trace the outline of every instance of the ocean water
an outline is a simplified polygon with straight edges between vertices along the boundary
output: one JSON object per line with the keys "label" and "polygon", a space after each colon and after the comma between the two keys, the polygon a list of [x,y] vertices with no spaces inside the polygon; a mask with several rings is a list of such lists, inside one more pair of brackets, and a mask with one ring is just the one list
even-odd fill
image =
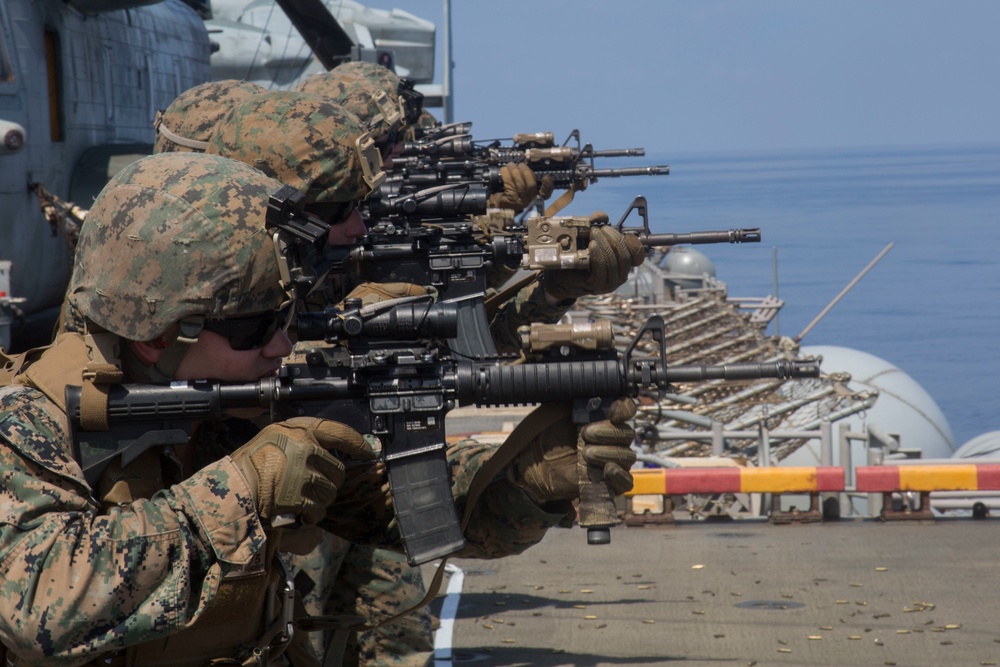
{"label": "ocean water", "polygon": [[1000,429],[1000,144],[818,150],[774,153],[674,154],[647,149],[646,157],[606,161],[608,167],[671,164],[670,176],[603,179],[580,194],[566,213],[583,214],[602,208],[616,221],[638,193],[648,199],[651,231],[670,232],[761,227],[761,244],[698,246],[716,265],[717,277],[728,284],[730,296],[761,296],[775,293],[774,274],[777,265],[777,294],[785,303],[776,325],[781,335],[797,336],[890,241],[894,248],[803,338],[803,344],[848,346],[879,356],[909,374],[936,400],[953,430],[956,447],[984,432]]}

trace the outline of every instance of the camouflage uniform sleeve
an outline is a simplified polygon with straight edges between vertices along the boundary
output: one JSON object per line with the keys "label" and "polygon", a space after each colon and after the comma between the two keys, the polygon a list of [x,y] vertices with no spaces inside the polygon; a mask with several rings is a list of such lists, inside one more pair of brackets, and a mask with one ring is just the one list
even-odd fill
{"label": "camouflage uniform sleeve", "polygon": [[555,323],[570,309],[574,302],[570,301],[554,306],[548,304],[539,283],[535,282],[523,288],[511,299],[501,305],[490,323],[490,328],[499,353],[518,353],[520,349],[520,341],[517,332],[517,327],[535,322],[547,324]]}
{"label": "camouflage uniform sleeve", "polygon": [[227,459],[148,499],[102,512],[72,459],[64,414],[41,394],[22,387],[10,387],[0,393],[0,538],[0,641],[27,662],[57,665],[80,664],[98,654],[169,634],[194,621],[215,597],[222,574],[245,564],[263,549],[264,537],[248,488],[237,469]]}
{"label": "camouflage uniform sleeve", "polygon": [[[470,558],[497,558],[521,553],[540,541],[549,528],[557,525],[570,526],[575,515],[571,502],[557,502],[540,507],[503,475],[490,483],[477,502],[464,533],[468,545],[455,556]],[[449,447],[448,456],[453,478],[453,491],[459,516],[463,516],[472,481],[478,471],[500,445],[482,443],[472,440],[463,440]]]}

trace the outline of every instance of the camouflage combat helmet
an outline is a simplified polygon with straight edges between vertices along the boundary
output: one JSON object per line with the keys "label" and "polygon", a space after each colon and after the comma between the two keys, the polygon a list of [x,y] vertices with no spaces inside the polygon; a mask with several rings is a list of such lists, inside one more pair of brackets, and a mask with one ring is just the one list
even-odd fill
{"label": "camouflage combat helmet", "polygon": [[82,229],[71,286],[72,296],[87,319],[106,330],[130,340],[146,341],[156,339],[180,320],[193,325],[195,338],[202,321],[265,312],[283,307],[289,299],[282,288],[273,242],[263,226],[268,198],[281,184],[243,163],[212,155],[168,153],[143,158],[120,171],[99,194]]}
{"label": "camouflage combat helmet", "polygon": [[230,79],[205,83],[190,89],[181,94],[164,110],[158,113],[154,125],[156,129],[154,152],[204,152],[208,140],[218,123],[228,115],[231,109],[246,98],[267,91],[262,86],[249,82]]}
{"label": "camouflage combat helmet", "polygon": [[371,135],[354,115],[325,97],[300,92],[274,91],[248,98],[234,108],[213,134],[205,151],[245,162],[284,183],[297,188],[304,194],[307,205],[354,201],[367,196],[386,179],[381,167],[382,159]]}
{"label": "camouflage combat helmet", "polygon": [[374,138],[401,131],[405,123],[405,110],[398,92],[399,78],[386,68],[372,63],[350,62],[339,66],[329,71],[310,76],[300,84],[298,91],[321,95],[331,99],[348,110],[366,123]]}

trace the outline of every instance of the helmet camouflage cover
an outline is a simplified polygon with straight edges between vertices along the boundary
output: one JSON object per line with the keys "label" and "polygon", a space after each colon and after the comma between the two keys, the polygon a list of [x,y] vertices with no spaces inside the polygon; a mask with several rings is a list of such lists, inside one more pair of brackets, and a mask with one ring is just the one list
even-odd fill
{"label": "helmet camouflage cover", "polygon": [[120,171],[99,194],[82,228],[70,290],[83,315],[101,327],[127,339],[144,341],[156,338],[185,317],[225,318],[277,309],[285,304],[288,298],[282,288],[273,243],[264,225],[268,196],[282,185],[240,162],[212,155],[169,153],[145,157]]}
{"label": "helmet camouflage cover", "polygon": [[250,82],[230,79],[201,84],[182,93],[163,111],[157,115],[155,123],[156,133],[153,153],[170,152],[204,152],[207,141],[218,123],[227,116],[233,107],[248,97],[265,92],[265,88]]}
{"label": "helmet camouflage cover", "polygon": [[301,92],[277,91],[254,96],[237,105],[212,135],[206,152],[240,160],[301,191],[307,204],[354,201],[368,196],[385,178],[378,149],[358,118],[328,98]]}
{"label": "helmet camouflage cover", "polygon": [[339,78],[365,79],[387,94],[393,96],[397,96],[401,81],[400,77],[384,66],[368,62],[354,61],[341,64],[327,72],[317,74],[309,77],[300,84],[299,90],[335,97],[339,91],[331,86],[331,82],[335,82]]}
{"label": "helmet camouflage cover", "polygon": [[331,70],[308,77],[299,86],[300,91],[328,97],[359,117],[368,127],[376,138],[393,130],[400,130],[404,123],[405,111],[398,95],[399,77],[383,66],[362,62],[350,62],[338,66]]}

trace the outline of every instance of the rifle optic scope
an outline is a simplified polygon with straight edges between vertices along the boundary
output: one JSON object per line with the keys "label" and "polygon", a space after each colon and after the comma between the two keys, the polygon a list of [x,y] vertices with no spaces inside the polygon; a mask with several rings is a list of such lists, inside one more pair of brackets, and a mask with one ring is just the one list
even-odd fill
{"label": "rifle optic scope", "polygon": [[428,195],[422,192],[394,197],[373,196],[367,200],[368,210],[371,219],[376,220],[388,217],[406,215],[416,215],[426,218],[450,219],[463,218],[468,215],[478,215],[486,213],[489,189],[484,186],[462,185],[464,186],[447,189],[432,195]]}
{"label": "rifle optic scope", "polygon": [[458,335],[458,307],[454,302],[421,302],[397,304],[390,308],[378,308],[380,304],[375,307],[361,307],[361,299],[346,299],[343,310],[330,306],[321,311],[298,313],[296,320],[298,340],[324,340],[332,343],[346,338],[361,337],[384,339],[452,338]]}

